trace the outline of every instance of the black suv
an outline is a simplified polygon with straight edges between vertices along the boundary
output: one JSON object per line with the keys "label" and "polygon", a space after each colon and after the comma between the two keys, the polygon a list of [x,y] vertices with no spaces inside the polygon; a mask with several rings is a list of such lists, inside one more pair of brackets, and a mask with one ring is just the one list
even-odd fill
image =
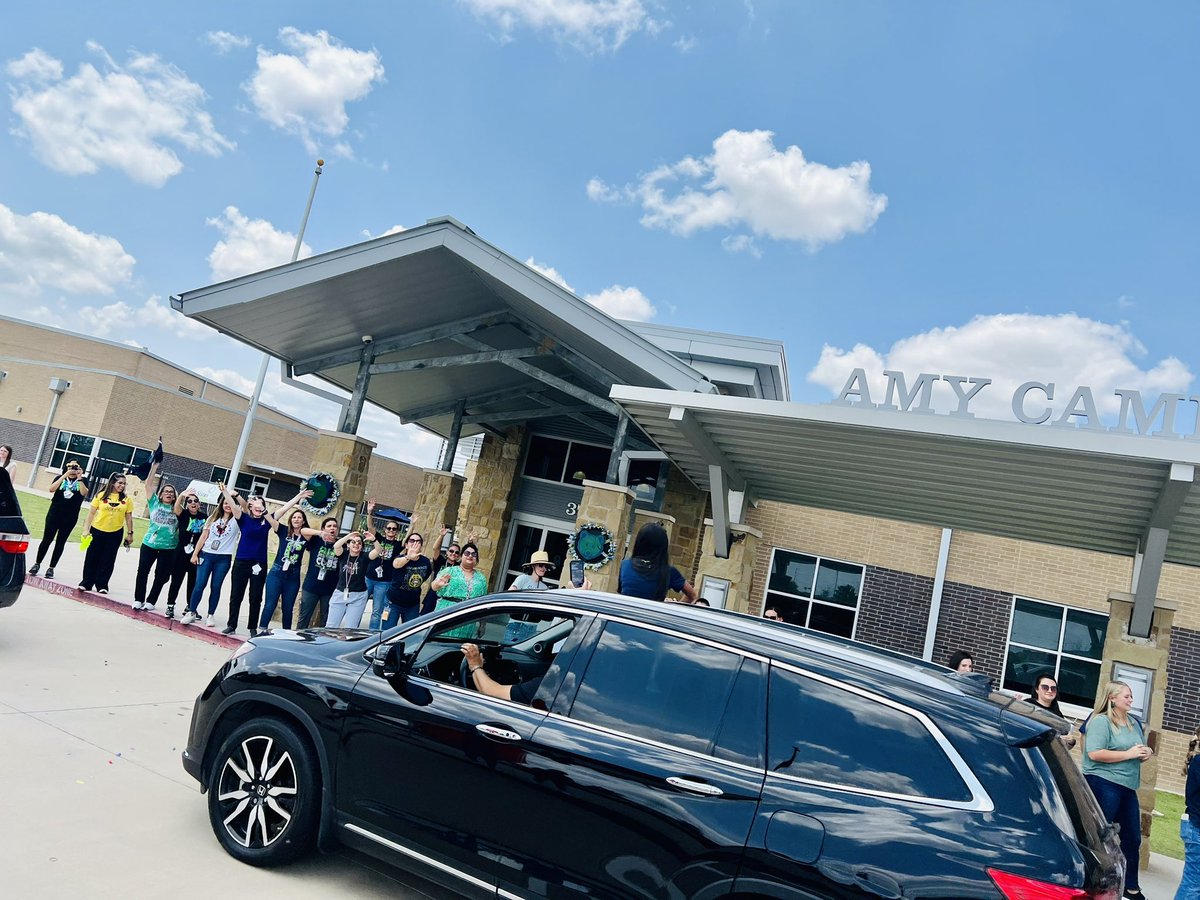
{"label": "black suv", "polygon": [[[695,898],[1105,898],[1119,895],[1124,868],[1117,841],[1056,734],[1057,720],[989,689],[985,679],[794,627],[731,613],[589,593],[498,594],[426,616],[386,633],[321,629],[256,639],[237,650],[196,701],[184,765],[206,791],[213,830],[230,855],[254,865],[275,865],[339,841],[435,879],[468,896]],[[529,704],[493,698],[475,690],[475,683],[517,685]],[[485,680],[465,664],[464,641],[483,647]]]}
{"label": "black suv", "polygon": [[26,575],[25,553],[28,548],[29,535],[22,513],[17,495],[7,470],[0,469],[0,609],[13,605],[20,595]]}

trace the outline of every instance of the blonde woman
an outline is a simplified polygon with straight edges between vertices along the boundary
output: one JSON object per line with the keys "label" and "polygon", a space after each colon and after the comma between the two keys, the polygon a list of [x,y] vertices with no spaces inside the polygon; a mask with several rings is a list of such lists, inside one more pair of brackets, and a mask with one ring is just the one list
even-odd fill
{"label": "blonde woman", "polygon": [[1138,871],[1141,836],[1140,825],[1140,810],[1137,793],[1142,763],[1152,755],[1152,750],[1146,743],[1141,724],[1130,712],[1133,702],[1132,690],[1125,682],[1113,681],[1106,686],[1102,701],[1088,722],[1082,771],[1108,821],[1119,825],[1121,848],[1126,860],[1124,897],[1134,900],[1143,900],[1144,896],[1140,890]]}

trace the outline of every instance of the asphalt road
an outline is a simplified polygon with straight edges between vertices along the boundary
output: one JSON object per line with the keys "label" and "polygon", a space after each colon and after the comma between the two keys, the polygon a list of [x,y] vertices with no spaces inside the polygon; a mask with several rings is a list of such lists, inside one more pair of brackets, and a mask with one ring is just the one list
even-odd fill
{"label": "asphalt road", "polygon": [[120,615],[26,587],[16,605],[0,611],[0,894],[6,897],[177,898],[273,896],[325,898],[332,896],[426,898],[424,886],[349,850],[320,856],[283,869],[266,871],[243,865],[225,854],[211,832],[204,797],[180,765],[194,698],[228,656],[229,651]]}

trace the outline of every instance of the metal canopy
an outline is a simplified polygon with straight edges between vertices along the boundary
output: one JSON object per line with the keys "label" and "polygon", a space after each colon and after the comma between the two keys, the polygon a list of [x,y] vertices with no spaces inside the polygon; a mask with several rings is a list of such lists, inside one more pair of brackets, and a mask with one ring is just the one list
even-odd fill
{"label": "metal canopy", "polygon": [[[312,374],[348,392],[365,383],[365,399],[445,437],[451,433],[457,407],[463,401],[461,436],[541,418],[567,417],[606,440],[616,427],[616,407],[606,398],[612,383],[623,383],[685,391],[713,390],[702,374],[548,279],[479,238],[462,224],[444,217],[426,225],[172,297],[172,305],[185,314],[284,361],[298,374]],[[372,337],[369,381],[359,378],[366,336]]]}
{"label": "metal canopy", "polygon": [[1194,467],[1200,466],[1200,442],[985,420],[825,405],[808,405],[615,386],[610,395],[699,488],[711,489],[710,465],[732,482],[742,479],[750,497],[1124,555],[1134,555],[1162,514],[1163,503],[1182,499],[1170,525],[1165,561],[1200,566],[1200,492],[1193,488]]}

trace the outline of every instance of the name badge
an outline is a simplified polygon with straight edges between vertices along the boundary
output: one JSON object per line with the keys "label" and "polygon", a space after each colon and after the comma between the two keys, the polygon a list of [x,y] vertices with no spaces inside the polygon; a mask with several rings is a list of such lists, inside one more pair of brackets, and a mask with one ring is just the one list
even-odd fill
{"label": "name badge", "polygon": [[73,498],[75,492],[71,490],[66,490],[62,492],[65,499],[69,499]]}
{"label": "name badge", "polygon": [[262,566],[256,563],[251,569],[252,575],[256,576],[260,574],[262,570]]}
{"label": "name badge", "polygon": [[376,571],[376,579],[382,579],[384,575],[384,570],[382,566],[378,566],[375,571]]}
{"label": "name badge", "polygon": [[323,568],[318,571],[317,580],[320,581],[324,580],[326,575],[326,570]]}
{"label": "name badge", "polygon": [[193,543],[188,543],[184,548],[184,552],[189,554],[193,553],[195,548]]}
{"label": "name badge", "polygon": [[282,571],[285,572],[289,570],[291,563],[289,559],[285,559],[282,564]]}

